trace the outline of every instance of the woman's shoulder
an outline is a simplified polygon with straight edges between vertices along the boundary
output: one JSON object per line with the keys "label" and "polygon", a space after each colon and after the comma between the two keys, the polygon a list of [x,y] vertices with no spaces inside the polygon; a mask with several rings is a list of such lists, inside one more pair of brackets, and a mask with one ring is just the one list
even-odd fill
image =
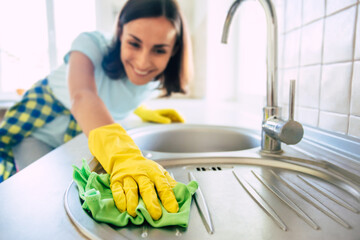
{"label": "woman's shoulder", "polygon": [[74,40],[71,45],[69,52],[64,56],[64,62],[68,64],[70,52],[74,51],[78,51],[84,54],[89,57],[89,58],[93,63],[96,66],[101,63],[103,57],[108,51],[109,46],[111,42],[111,37],[108,35],[98,31],[94,31],[90,32],[83,32],[78,35]]}
{"label": "woman's shoulder", "polygon": [[90,31],[88,32],[83,32],[78,35],[77,39],[82,39],[80,40],[84,41],[88,40],[91,41],[100,47],[107,46],[111,43],[112,36],[109,34],[98,31]]}

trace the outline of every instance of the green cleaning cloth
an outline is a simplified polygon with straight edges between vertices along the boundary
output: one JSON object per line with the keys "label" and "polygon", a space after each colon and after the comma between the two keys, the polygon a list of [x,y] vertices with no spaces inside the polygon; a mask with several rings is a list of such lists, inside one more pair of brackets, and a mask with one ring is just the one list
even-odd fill
{"label": "green cleaning cloth", "polygon": [[162,212],[162,217],[158,220],[153,220],[150,215],[141,197],[139,197],[139,203],[136,209],[137,216],[133,217],[126,212],[120,212],[115,205],[110,187],[110,181],[109,174],[99,174],[95,172],[91,172],[89,167],[85,159],[83,159],[81,169],[73,165],[74,170],[73,174],[73,178],[78,187],[80,197],[83,201],[82,208],[91,212],[92,217],[97,221],[112,224],[121,227],[126,226],[130,221],[136,225],[140,225],[147,221],[152,227],[160,227],[176,225],[183,227],[187,227],[188,225],[192,196],[198,188],[198,185],[196,181],[192,181],[186,185],[182,183],[178,183],[173,189],[176,198],[179,205],[179,211],[176,213],[169,213],[161,204]]}

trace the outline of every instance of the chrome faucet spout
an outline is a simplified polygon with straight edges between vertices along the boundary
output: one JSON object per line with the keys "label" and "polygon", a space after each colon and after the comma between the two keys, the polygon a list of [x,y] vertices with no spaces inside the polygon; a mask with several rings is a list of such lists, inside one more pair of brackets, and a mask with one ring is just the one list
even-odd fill
{"label": "chrome faucet spout", "polygon": [[278,34],[277,17],[273,3],[269,0],[258,0],[263,7],[265,12],[267,27],[267,70],[268,68],[267,75],[267,107],[278,107],[277,95],[278,65],[278,59],[277,55],[278,51],[278,40],[277,38]]}
{"label": "chrome faucet spout", "polygon": [[226,44],[228,39],[229,31],[232,20],[235,13],[238,7],[244,0],[236,0],[231,6],[229,10],[223,27],[223,31],[222,35],[221,42]]}
{"label": "chrome faucet spout", "polygon": [[[259,0],[265,12],[267,27],[267,90],[267,107],[277,107],[278,103],[277,98],[277,75],[278,67],[277,63],[278,59],[277,54],[278,47],[277,32],[277,18],[274,6],[270,0]],[[240,4],[247,0],[236,0],[231,6],[228,12],[223,28],[222,38],[221,43],[227,43],[228,36],[231,23],[234,15]]]}
{"label": "chrome faucet spout", "polygon": [[[290,91],[292,93],[289,99],[291,107],[289,113],[289,120],[287,121],[280,119],[280,108],[278,105],[278,55],[278,42],[277,35],[278,37],[277,17],[274,5],[270,0],[258,0],[264,9],[266,19],[267,31],[267,88],[266,95],[267,101],[266,105],[263,109],[262,135],[261,146],[263,152],[277,153],[281,152],[281,142],[288,144],[296,144],[302,139],[304,131],[301,124],[293,120],[294,114],[294,93],[295,81],[292,82]],[[234,15],[240,4],[246,0],[236,0],[231,6],[228,12],[223,29],[222,38],[222,43],[227,43],[230,26]]]}

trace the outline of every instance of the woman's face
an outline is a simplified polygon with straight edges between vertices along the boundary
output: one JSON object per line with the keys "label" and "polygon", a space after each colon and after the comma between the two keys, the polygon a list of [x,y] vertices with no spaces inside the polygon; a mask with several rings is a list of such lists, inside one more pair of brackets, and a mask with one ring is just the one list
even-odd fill
{"label": "woman's face", "polygon": [[156,17],[154,18],[140,18],[127,23],[123,26],[122,33],[120,37],[121,45],[121,55],[120,57],[125,69],[127,75],[131,82],[136,85],[143,85],[149,82],[164,71],[173,52],[176,38],[176,31],[171,22],[164,17]]}

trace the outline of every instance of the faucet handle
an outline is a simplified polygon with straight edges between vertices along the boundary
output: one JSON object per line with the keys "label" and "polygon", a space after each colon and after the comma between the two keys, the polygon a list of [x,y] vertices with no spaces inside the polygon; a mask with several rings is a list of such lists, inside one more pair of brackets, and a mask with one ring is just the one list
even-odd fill
{"label": "faucet handle", "polygon": [[295,104],[294,105],[295,101],[295,82],[296,84],[295,80],[290,80],[289,98],[289,120],[294,120]]}
{"label": "faucet handle", "polygon": [[269,136],[282,142],[288,144],[296,144],[301,141],[303,136],[304,132],[302,125],[298,122],[294,120],[295,98],[295,80],[290,80],[289,101],[289,120],[285,121],[281,119],[276,116],[273,116],[267,119],[263,124],[263,129]]}
{"label": "faucet handle", "polygon": [[289,96],[289,112],[288,121],[284,123],[281,133],[279,135],[280,140],[285,143],[288,144],[295,144],[301,141],[302,137],[303,137],[304,131],[302,125],[298,122],[294,120],[295,106],[295,87],[296,81],[292,79],[291,81],[290,79]]}

